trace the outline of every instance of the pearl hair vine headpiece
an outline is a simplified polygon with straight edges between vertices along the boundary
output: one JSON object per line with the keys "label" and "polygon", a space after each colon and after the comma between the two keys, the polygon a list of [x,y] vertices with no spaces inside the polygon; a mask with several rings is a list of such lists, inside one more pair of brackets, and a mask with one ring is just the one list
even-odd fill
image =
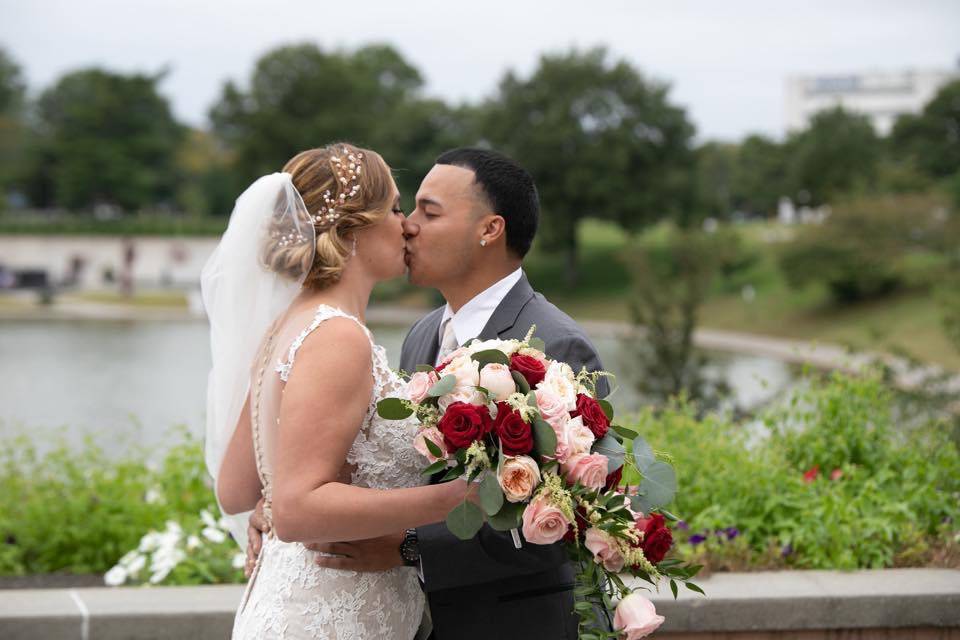
{"label": "pearl hair vine headpiece", "polygon": [[342,147],[343,158],[334,154],[330,159],[336,167],[337,179],[341,186],[341,192],[338,197],[333,196],[330,190],[326,190],[323,195],[324,204],[314,216],[315,221],[319,227],[329,227],[341,216],[336,207],[343,205],[347,200],[356,196],[360,192],[359,178],[362,168],[361,161],[364,155],[360,152],[352,153],[347,147]]}

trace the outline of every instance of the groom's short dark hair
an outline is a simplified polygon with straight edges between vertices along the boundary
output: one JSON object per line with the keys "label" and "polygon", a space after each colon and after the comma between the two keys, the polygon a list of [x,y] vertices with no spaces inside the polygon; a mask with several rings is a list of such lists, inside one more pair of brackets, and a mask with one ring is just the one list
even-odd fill
{"label": "groom's short dark hair", "polygon": [[436,160],[437,165],[453,165],[472,170],[475,174],[475,181],[495,213],[503,217],[506,223],[506,246],[522,260],[530,249],[538,226],[539,210],[538,194],[532,176],[514,160],[496,151],[476,148],[457,148],[443,153]]}

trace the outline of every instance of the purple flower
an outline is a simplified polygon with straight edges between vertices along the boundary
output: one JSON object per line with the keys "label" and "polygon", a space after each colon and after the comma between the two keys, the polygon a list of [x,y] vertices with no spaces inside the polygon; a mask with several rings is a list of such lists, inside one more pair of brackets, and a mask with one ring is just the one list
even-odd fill
{"label": "purple flower", "polygon": [[685,531],[689,529],[689,526],[687,522],[683,520],[679,520],[681,521],[678,521],[675,527],[676,529]]}
{"label": "purple flower", "polygon": [[786,557],[791,554],[793,553],[793,548],[791,544],[787,544],[782,547],[781,554],[782,557]]}
{"label": "purple flower", "polygon": [[706,540],[706,536],[699,534],[695,534],[690,536],[689,540],[690,544],[694,545],[698,545]]}
{"label": "purple flower", "polygon": [[728,527],[725,531],[728,540],[732,540],[737,537],[740,533],[737,527]]}

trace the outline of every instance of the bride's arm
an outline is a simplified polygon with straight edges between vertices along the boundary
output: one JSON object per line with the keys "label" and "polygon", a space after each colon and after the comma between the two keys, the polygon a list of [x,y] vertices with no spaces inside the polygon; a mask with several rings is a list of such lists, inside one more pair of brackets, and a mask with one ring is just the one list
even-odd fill
{"label": "bride's arm", "polygon": [[356,487],[336,481],[337,477],[368,410],[372,391],[371,346],[364,332],[350,320],[332,319],[325,322],[310,335],[300,349],[283,393],[273,479],[273,522],[276,535],[284,541],[324,542],[347,541],[377,537],[444,519],[449,510],[464,498],[467,485],[461,482],[411,488],[384,490]]}
{"label": "bride's arm", "polygon": [[248,394],[218,473],[216,488],[217,497],[225,513],[236,514],[252,510],[261,496],[261,484],[257,471],[251,431],[250,398]]}

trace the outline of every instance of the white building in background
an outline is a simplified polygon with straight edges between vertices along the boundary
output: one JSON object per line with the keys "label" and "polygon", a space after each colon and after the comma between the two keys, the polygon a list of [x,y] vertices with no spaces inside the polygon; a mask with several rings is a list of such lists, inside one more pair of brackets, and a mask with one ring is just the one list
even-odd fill
{"label": "white building in background", "polygon": [[897,117],[903,114],[920,112],[926,104],[944,84],[960,77],[960,69],[948,70],[911,70],[899,72],[868,72],[844,75],[794,76],[788,78],[786,89],[786,125],[788,132],[805,128],[813,116],[820,111],[840,106],[850,111],[868,116],[877,132],[884,136],[890,132]]}

